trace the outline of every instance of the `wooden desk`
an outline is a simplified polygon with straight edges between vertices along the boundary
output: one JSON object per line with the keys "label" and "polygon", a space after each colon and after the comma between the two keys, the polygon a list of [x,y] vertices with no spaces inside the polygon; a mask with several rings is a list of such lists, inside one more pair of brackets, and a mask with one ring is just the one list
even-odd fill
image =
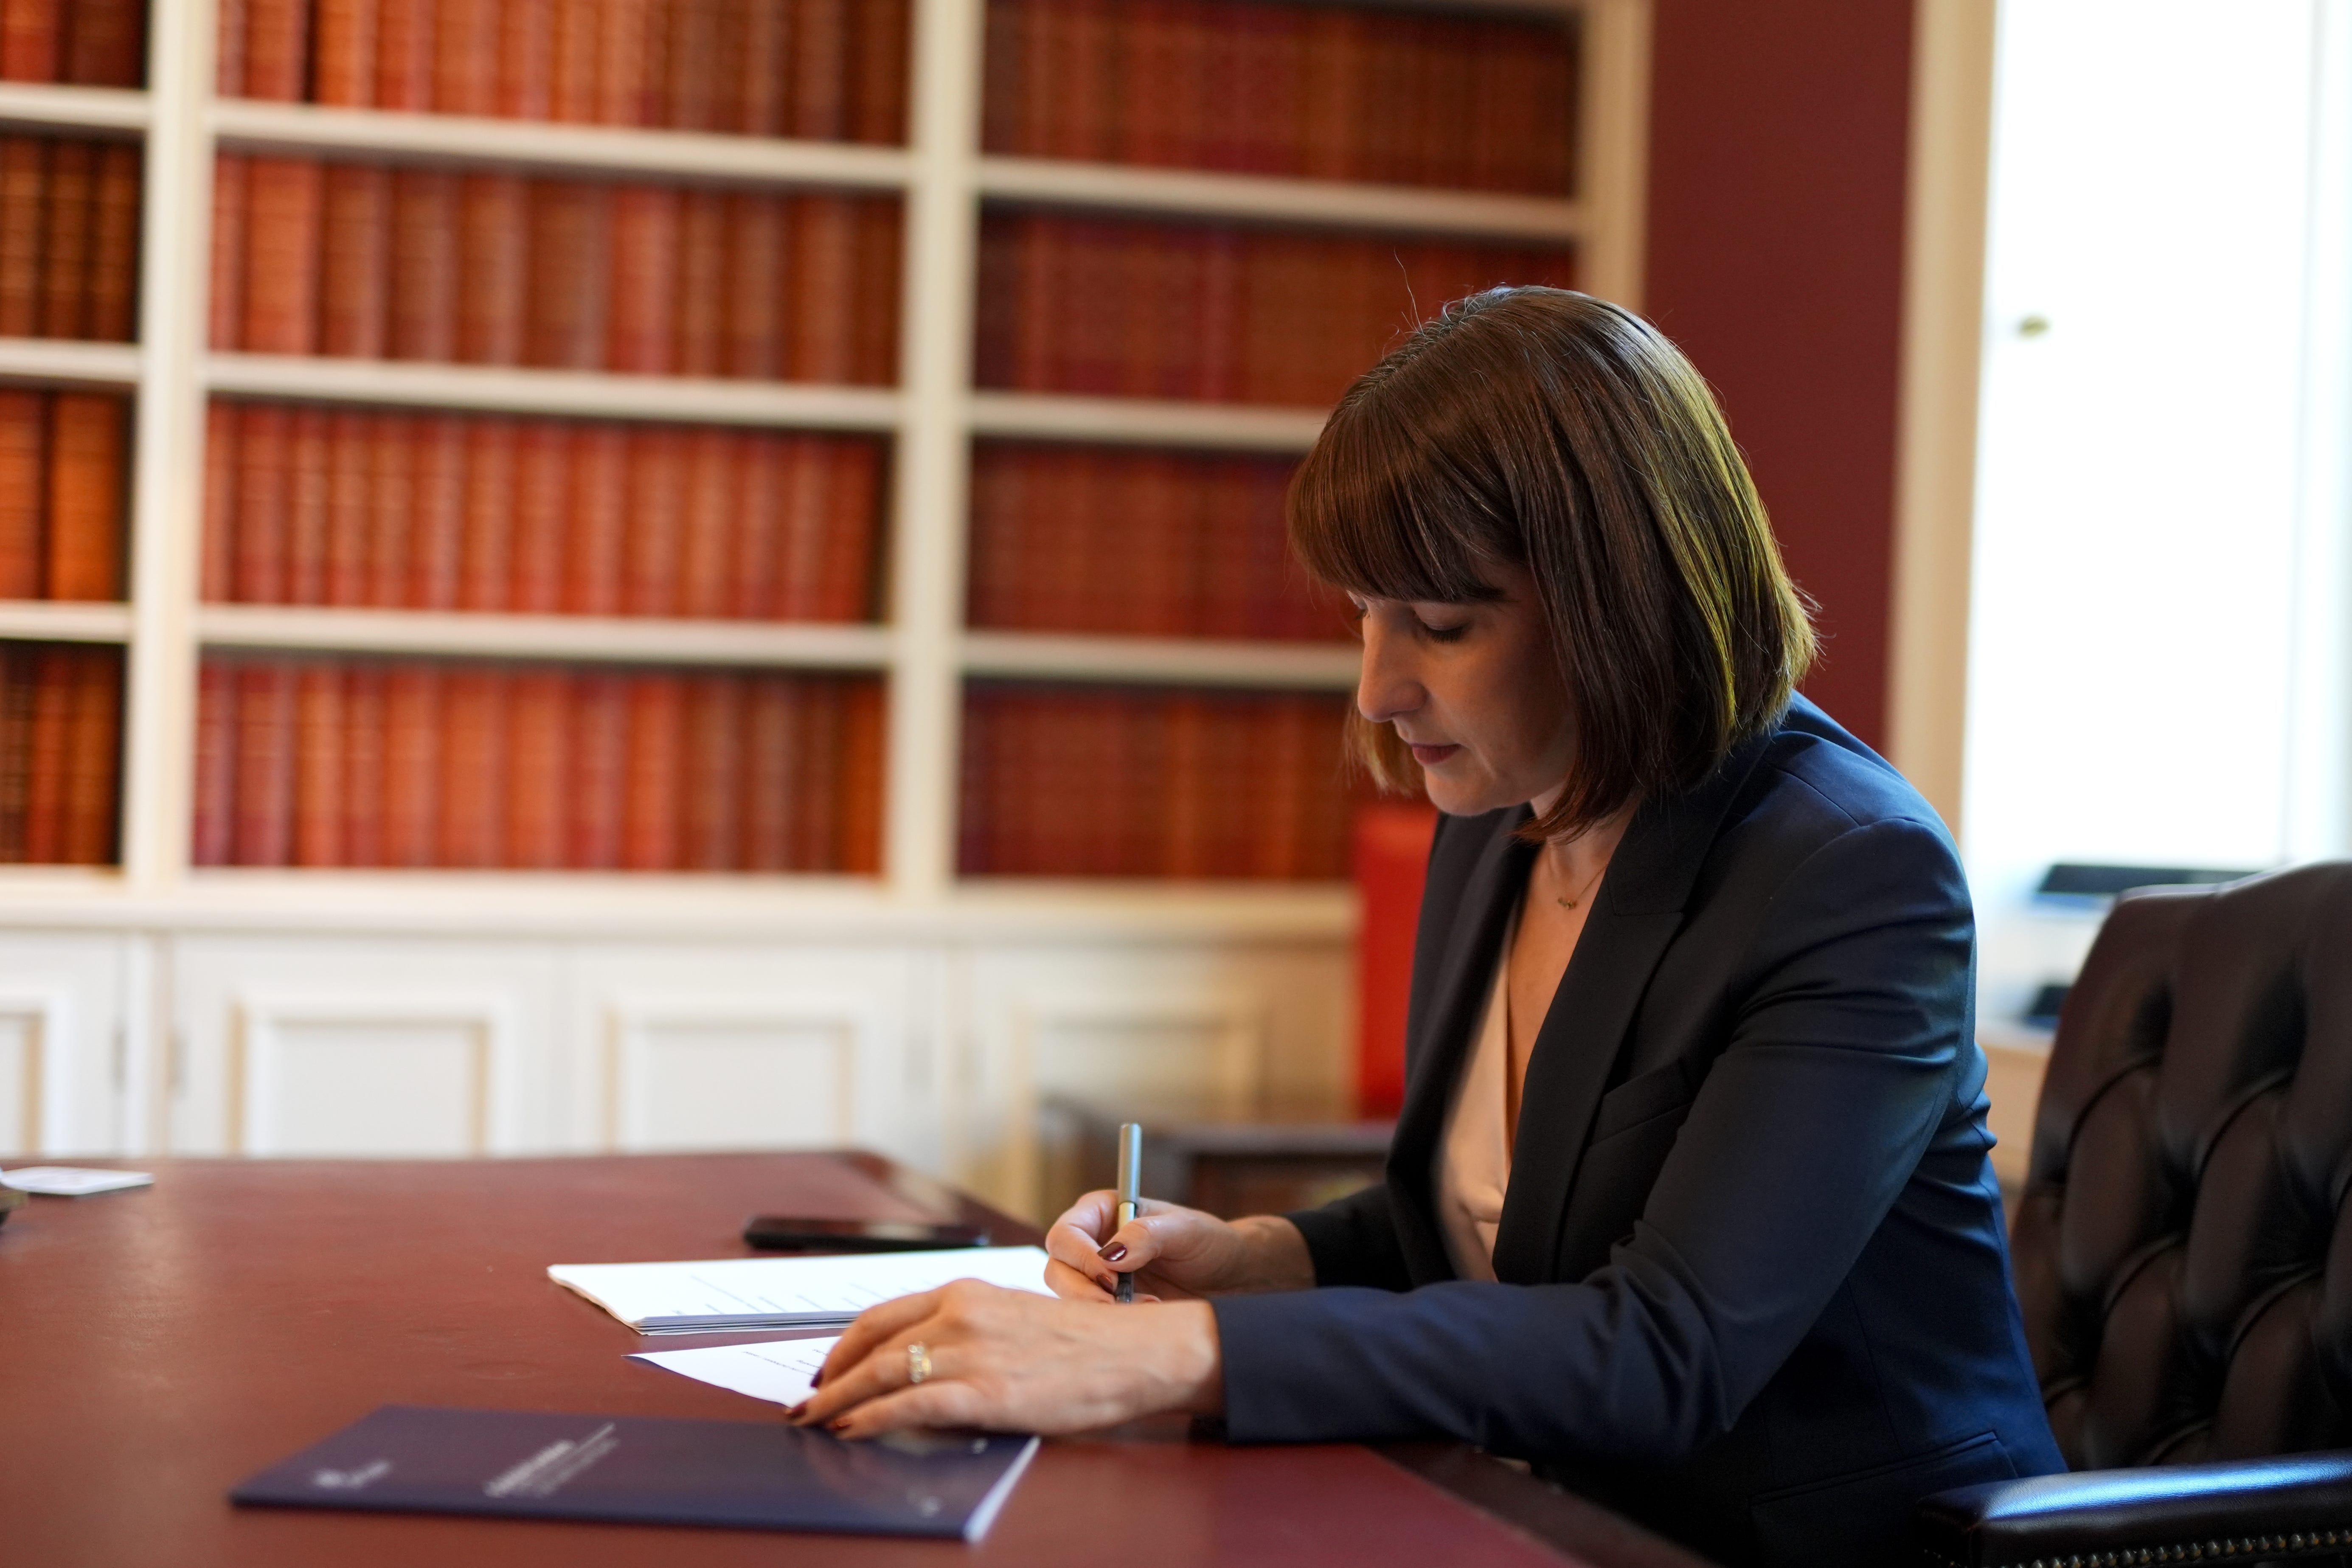
{"label": "wooden desk", "polygon": [[756,1532],[232,1509],[230,1485],[388,1402],[761,1420],[772,1415],[740,1397],[625,1358],[640,1339],[544,1277],[548,1264],[739,1256],[744,1217],[762,1210],[896,1218],[989,1217],[1005,1240],[1034,1233],[870,1155],[793,1154],[428,1163],[157,1161],[154,1188],[77,1200],[34,1199],[0,1227],[0,1559],[11,1568],[404,1564],[1348,1564],[1512,1568],[1580,1561],[1599,1568],[1688,1568],[1696,1561],[1593,1508],[1460,1448],[1229,1447],[1171,1421],[1046,1446],[982,1546]]}

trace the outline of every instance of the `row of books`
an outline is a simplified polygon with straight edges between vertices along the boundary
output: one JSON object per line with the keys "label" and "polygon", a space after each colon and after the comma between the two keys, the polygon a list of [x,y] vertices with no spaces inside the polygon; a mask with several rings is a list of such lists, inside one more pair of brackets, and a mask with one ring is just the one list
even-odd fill
{"label": "row of books", "polygon": [[216,400],[207,422],[203,594],[211,601],[525,613],[856,622],[873,616],[885,448],[877,438],[694,426],[393,412]]}
{"label": "row of books", "polygon": [[353,107],[892,144],[905,139],[909,0],[220,0],[216,89],[224,95]]}
{"label": "row of books", "polygon": [[201,866],[500,868],[551,870],[873,873],[878,867],[883,736],[881,684],[874,678],[262,655],[214,655],[201,666],[193,858]]}
{"label": "row of books", "polygon": [[959,865],[965,875],[1212,879],[1328,879],[1346,875],[1349,820],[1369,786],[1341,761],[1345,697],[1330,694],[1210,692],[977,684],[967,692],[963,731]]}
{"label": "row of books", "polygon": [[215,166],[211,335],[215,348],[258,353],[877,384],[896,379],[900,205],[895,196],[721,190],[226,154]]}
{"label": "row of books", "polygon": [[1570,193],[1574,160],[1577,57],[1574,26],[1568,18],[1429,12],[1272,0],[989,0],[983,142],[991,152],[1360,181],[1428,184],[1558,195]]}
{"label": "row of books", "polygon": [[116,860],[122,661],[121,649],[106,646],[0,642],[0,862],[98,865]]}
{"label": "row of books", "polygon": [[134,334],[142,188],[142,150],[137,142],[61,136],[10,135],[0,138],[0,336],[129,342]]}
{"label": "row of books", "polygon": [[1249,455],[1164,451],[1067,444],[984,442],[976,448],[972,471],[968,622],[975,626],[1045,631],[1284,640],[1339,640],[1350,635],[1345,596],[1309,579],[1287,551],[1284,502],[1296,459]]}
{"label": "row of books", "polygon": [[114,600],[123,595],[129,402],[121,395],[0,387],[0,600]]}
{"label": "row of books", "polygon": [[1502,283],[1574,286],[1575,253],[1559,247],[1070,216],[1055,212],[998,209],[984,215],[981,237],[975,380],[984,388],[1327,406],[1397,339],[1444,301]]}
{"label": "row of books", "polygon": [[143,81],[147,16],[144,0],[0,0],[0,80],[110,87],[137,87]]}

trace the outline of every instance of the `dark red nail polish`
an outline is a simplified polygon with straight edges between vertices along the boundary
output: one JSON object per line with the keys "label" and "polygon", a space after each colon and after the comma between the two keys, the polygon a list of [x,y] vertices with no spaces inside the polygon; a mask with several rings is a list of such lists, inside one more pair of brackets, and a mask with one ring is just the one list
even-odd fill
{"label": "dark red nail polish", "polygon": [[821,1368],[812,1379],[811,1384],[813,1389],[821,1386],[824,1381],[824,1373]]}
{"label": "dark red nail polish", "polygon": [[1127,1255],[1128,1249],[1124,1245],[1114,1242],[1100,1249],[1098,1256],[1102,1260],[1114,1264],[1123,1259]]}

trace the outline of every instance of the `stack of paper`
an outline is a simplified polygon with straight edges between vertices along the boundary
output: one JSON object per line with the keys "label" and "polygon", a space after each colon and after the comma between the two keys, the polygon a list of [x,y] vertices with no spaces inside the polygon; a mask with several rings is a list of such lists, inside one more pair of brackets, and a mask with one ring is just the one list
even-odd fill
{"label": "stack of paper", "polygon": [[31,1194],[62,1196],[81,1196],[148,1185],[154,1180],[151,1173],[114,1170],[55,1166],[16,1167],[0,1173],[0,1185]]}
{"label": "stack of paper", "polygon": [[1020,1247],[793,1258],[761,1258],[666,1263],[552,1266],[548,1275],[645,1335],[842,1326],[876,1303],[967,1279],[1041,1294],[1052,1294],[1043,1281],[1047,1255],[1036,1247]]}

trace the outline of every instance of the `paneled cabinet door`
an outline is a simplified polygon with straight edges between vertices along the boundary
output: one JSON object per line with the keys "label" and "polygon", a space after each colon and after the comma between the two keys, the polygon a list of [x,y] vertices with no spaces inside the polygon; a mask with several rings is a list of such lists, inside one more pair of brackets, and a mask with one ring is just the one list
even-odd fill
{"label": "paneled cabinet door", "polygon": [[142,1143],[133,1101],[133,1069],[123,1015],[133,940],[119,934],[10,932],[0,936],[0,1165],[26,1154],[131,1152]]}
{"label": "paneled cabinet door", "polygon": [[781,945],[667,945],[652,943],[576,946],[568,955],[564,1028],[575,1095],[570,1131],[573,1146],[629,1152],[866,1146],[929,1169],[938,1164],[934,1056],[929,1016],[935,965],[919,949]]}
{"label": "paneled cabinet door", "polygon": [[561,1059],[551,1045],[559,966],[552,944],[392,938],[236,937],[178,938],[171,953],[176,1064],[171,1140],[175,1152],[267,1155],[457,1156],[529,1152],[555,1147]]}
{"label": "paneled cabinet door", "polygon": [[968,1021],[967,1078],[950,1096],[957,1114],[950,1128],[953,1173],[983,1195],[1013,1212],[1039,1215],[1042,1200],[1040,1114],[1054,1099],[1077,1100],[1108,1115],[1146,1122],[1338,1114],[1347,1100],[1350,969],[1344,942],[1058,945],[977,948],[963,954],[952,973],[950,1016]]}

